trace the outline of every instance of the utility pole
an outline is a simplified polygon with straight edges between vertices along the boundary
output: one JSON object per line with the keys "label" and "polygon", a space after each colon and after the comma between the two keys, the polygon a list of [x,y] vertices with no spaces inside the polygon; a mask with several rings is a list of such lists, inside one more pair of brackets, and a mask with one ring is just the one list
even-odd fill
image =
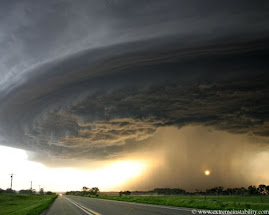
{"label": "utility pole", "polygon": [[11,178],[11,191],[12,189],[13,177],[15,174],[11,173],[13,174],[10,174]]}
{"label": "utility pole", "polygon": [[31,183],[30,189],[32,192],[32,180]]}

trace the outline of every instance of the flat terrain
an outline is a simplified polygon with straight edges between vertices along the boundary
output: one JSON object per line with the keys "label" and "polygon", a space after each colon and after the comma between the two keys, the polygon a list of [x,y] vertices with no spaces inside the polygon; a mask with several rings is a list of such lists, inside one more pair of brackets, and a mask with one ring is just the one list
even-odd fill
{"label": "flat terrain", "polygon": [[188,195],[172,196],[121,196],[123,197],[115,196],[103,196],[101,195],[97,198],[114,200],[121,201],[134,202],[141,203],[163,205],[170,206],[191,208],[208,209],[247,209],[264,210],[269,209],[269,196],[205,196],[192,196]]}
{"label": "flat terrain", "polygon": [[3,215],[38,215],[44,210],[48,208],[53,202],[57,196],[53,195],[39,195],[17,194],[9,194],[3,193],[1,194],[0,195],[0,214]]}
{"label": "flat terrain", "polygon": [[59,196],[46,214],[47,215],[107,215],[165,215],[187,215],[192,214],[190,209],[179,208],[163,206],[143,204],[139,204],[135,203],[106,200],[94,198],[90,198],[75,196]]}

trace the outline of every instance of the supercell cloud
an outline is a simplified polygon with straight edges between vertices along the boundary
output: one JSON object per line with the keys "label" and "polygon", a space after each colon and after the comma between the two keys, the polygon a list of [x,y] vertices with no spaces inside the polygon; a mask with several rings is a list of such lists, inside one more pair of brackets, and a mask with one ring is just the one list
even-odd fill
{"label": "supercell cloud", "polygon": [[[67,1],[52,2],[34,1],[12,1],[1,3],[0,12],[0,46],[0,126],[1,144],[24,149],[33,152],[32,158],[47,163],[53,158],[106,159],[119,158],[148,149],[161,147],[167,156],[165,146],[179,150],[185,147],[192,151],[199,150],[204,143],[195,138],[195,143],[175,144],[174,140],[157,143],[156,137],[164,129],[169,128],[180,136],[183,131],[194,129],[194,136],[206,127],[211,128],[220,135],[231,135],[227,140],[227,145],[222,141],[215,141],[213,148],[234,148],[238,152],[243,145],[250,150],[267,146],[269,138],[269,75],[268,71],[269,37],[268,13],[269,5],[267,1],[227,1],[223,2],[207,1],[123,1],[119,0],[95,1]],[[247,140],[238,144],[236,135],[243,135]],[[166,157],[167,165],[173,166],[169,159],[178,156],[172,155]],[[204,135],[204,139],[214,142],[211,136]],[[163,170],[170,176],[174,170]],[[184,177],[181,184],[186,185]],[[233,153],[230,158],[235,159]]]}

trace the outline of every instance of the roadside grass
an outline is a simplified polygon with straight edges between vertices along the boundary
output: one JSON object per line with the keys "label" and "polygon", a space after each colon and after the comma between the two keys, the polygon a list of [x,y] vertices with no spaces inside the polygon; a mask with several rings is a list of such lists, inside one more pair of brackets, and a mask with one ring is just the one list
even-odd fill
{"label": "roadside grass", "polygon": [[40,213],[48,208],[54,201],[57,197],[56,195],[47,195],[15,194],[9,194],[3,193],[1,194],[0,195],[0,214],[3,215],[40,215]]}
{"label": "roadside grass", "polygon": [[123,197],[115,196],[111,196],[101,195],[98,197],[93,197],[96,198],[121,201],[141,203],[161,205],[169,206],[184,207],[188,208],[209,209],[218,209],[227,210],[238,209],[238,210],[242,209],[265,210],[269,210],[269,196],[205,196],[191,196],[187,195],[173,196],[121,196]]}

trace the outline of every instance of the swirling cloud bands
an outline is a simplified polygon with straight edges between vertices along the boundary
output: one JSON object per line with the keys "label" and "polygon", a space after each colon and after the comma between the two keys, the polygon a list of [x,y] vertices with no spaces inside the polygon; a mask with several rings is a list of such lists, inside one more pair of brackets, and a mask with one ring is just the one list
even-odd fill
{"label": "swirling cloud bands", "polygon": [[[209,125],[235,133],[248,133],[253,135],[268,136],[268,81],[266,56],[267,52],[267,41],[248,41],[241,44],[224,44],[178,50],[176,46],[169,47],[168,55],[165,48],[157,52],[154,48],[143,51],[144,45],[138,43],[119,46],[114,46],[104,49],[87,52],[63,61],[47,68],[37,76],[34,72],[26,81],[3,98],[1,118],[3,133],[9,134],[14,143],[21,144],[27,143],[27,146],[47,149],[56,154],[63,150],[65,156],[73,150],[87,151],[87,156],[98,156],[93,148],[104,149],[113,145],[123,144],[128,140],[139,140],[148,138],[159,126],[174,125],[179,127],[192,123]],[[94,62],[87,63],[93,54],[97,59],[98,54],[115,50],[116,55],[104,60],[103,56]],[[130,50],[131,46],[142,47],[142,51],[128,52],[120,55],[117,50]],[[82,67],[77,69],[77,60]]]}

